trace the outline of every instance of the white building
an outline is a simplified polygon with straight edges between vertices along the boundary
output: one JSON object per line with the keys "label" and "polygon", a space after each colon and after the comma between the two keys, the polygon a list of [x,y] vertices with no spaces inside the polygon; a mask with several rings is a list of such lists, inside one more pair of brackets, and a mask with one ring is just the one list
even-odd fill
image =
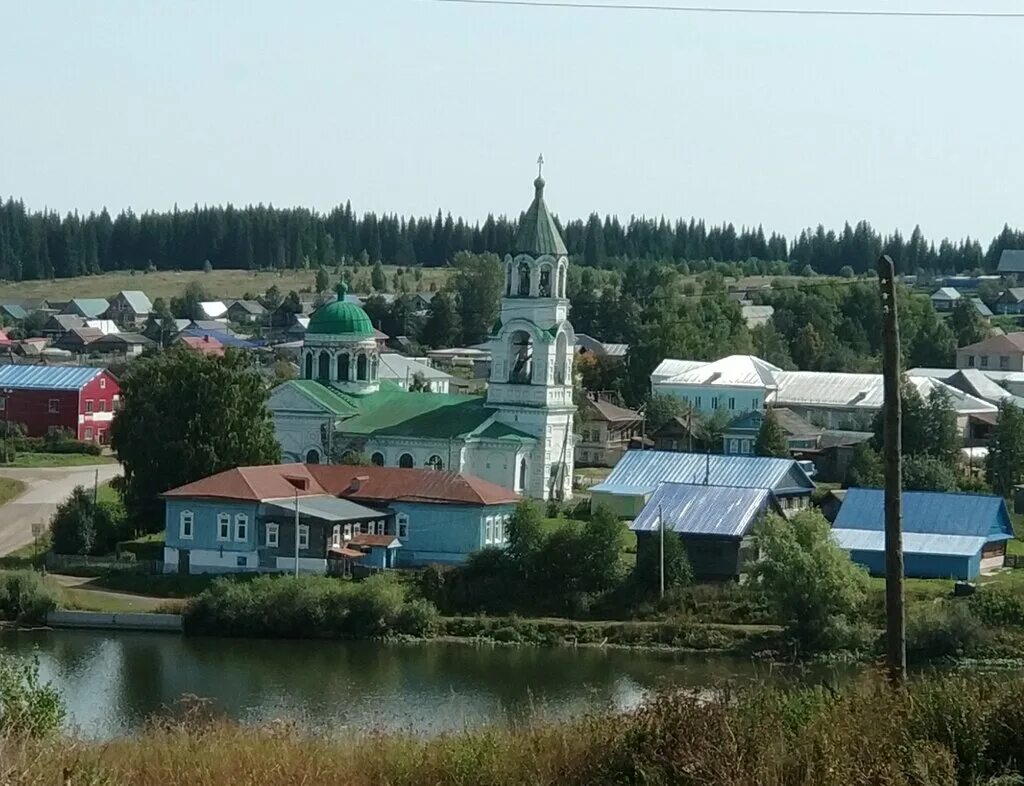
{"label": "white building", "polygon": [[506,282],[500,317],[490,341],[492,359],[487,398],[431,392],[409,392],[388,377],[370,320],[359,305],[348,301],[341,291],[337,300],[320,308],[311,317],[299,362],[301,378],[274,388],[269,402],[284,460],[318,463],[351,452],[363,453],[379,466],[428,467],[469,473],[539,499],[570,498],[573,467],[572,361],[575,336],[569,320],[566,292],[568,252],[543,199],[544,180],[535,180],[535,199],[521,222],[511,254],[505,258]]}

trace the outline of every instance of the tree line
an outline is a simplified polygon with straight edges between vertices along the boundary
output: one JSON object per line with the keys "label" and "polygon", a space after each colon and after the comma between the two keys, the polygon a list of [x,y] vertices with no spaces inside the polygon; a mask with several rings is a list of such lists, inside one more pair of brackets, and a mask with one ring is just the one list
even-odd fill
{"label": "tree line", "polygon": [[[207,206],[137,214],[127,209],[113,216],[105,209],[85,214],[32,210],[11,197],[0,205],[0,278],[10,280],[61,278],[119,270],[298,269],[358,262],[436,267],[448,264],[457,252],[506,254],[511,248],[520,217],[489,216],[481,223],[438,213],[430,218],[368,212],[358,216],[349,202],[323,213],[303,208],[277,208],[273,206]],[[782,273],[810,268],[822,274],[837,274],[848,267],[854,274],[870,270],[881,251],[892,255],[899,272],[933,271],[956,272],[993,269],[1002,250],[1024,245],[1024,233],[1006,227],[985,247],[976,239],[928,241],[917,227],[907,239],[897,232],[884,236],[863,221],[839,230],[807,229],[791,241],[779,233],[766,233],[762,227],[712,226],[703,221],[632,216],[627,220],[595,214],[558,223],[574,261],[590,267],[623,267],[635,259],[690,266],[710,261],[736,263],[746,273]]]}

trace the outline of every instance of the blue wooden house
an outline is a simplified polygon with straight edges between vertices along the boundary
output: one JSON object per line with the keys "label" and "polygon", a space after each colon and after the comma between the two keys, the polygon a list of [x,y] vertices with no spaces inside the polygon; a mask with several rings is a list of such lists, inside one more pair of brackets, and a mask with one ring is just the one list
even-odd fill
{"label": "blue wooden house", "polygon": [[[1015,537],[1004,499],[996,496],[938,492],[906,491],[903,495],[903,536],[905,575],[910,577],[973,579],[983,572],[1003,567],[1007,543]],[[833,526],[833,537],[840,546],[849,551],[852,560],[867,567],[872,574],[883,574],[885,570],[884,535],[884,492],[880,489],[851,488],[847,491]]]}
{"label": "blue wooden house", "polygon": [[502,547],[507,540],[507,524],[520,498],[514,492],[466,474],[420,469],[293,464],[235,468],[166,492],[164,572],[292,572],[295,568],[310,573],[347,573],[355,567],[369,571],[436,563],[455,564],[484,547]]}

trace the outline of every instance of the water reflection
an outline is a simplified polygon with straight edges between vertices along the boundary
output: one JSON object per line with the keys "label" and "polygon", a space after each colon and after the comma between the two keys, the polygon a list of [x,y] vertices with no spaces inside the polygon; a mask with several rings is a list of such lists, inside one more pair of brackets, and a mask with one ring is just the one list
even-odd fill
{"label": "water reflection", "polygon": [[[131,634],[79,631],[0,632],[0,652],[38,653],[43,677],[54,682],[69,701],[69,723],[89,737],[116,737],[138,728],[149,715],[175,704],[184,693],[211,698],[216,709],[239,721],[256,723],[284,717],[326,734],[361,729],[407,730],[422,735],[493,723],[516,724],[531,718],[562,718],[599,710],[635,706],[648,691],[661,685],[700,687],[731,681],[790,679],[795,675],[743,660],[614,650],[479,646],[452,644],[293,641],[190,638],[161,634]],[[832,666],[795,674],[799,680],[843,679]]]}

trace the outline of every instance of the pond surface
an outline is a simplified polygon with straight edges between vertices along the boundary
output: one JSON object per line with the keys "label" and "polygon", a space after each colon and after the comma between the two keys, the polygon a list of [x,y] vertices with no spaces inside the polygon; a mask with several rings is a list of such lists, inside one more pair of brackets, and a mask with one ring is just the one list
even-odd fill
{"label": "pond surface", "polygon": [[314,731],[330,734],[356,730],[403,730],[426,735],[487,724],[517,724],[533,718],[566,718],[600,710],[632,708],[658,686],[700,687],[758,680],[842,681],[853,672],[849,667],[823,666],[789,670],[735,658],[618,650],[516,647],[438,643],[333,642],[190,638],[167,634],[83,631],[0,631],[0,652],[39,657],[41,675],[60,689],[69,707],[68,727],[90,738],[111,738],[136,731],[148,717],[174,706],[184,694],[208,698],[216,710],[246,724],[289,718]]}

